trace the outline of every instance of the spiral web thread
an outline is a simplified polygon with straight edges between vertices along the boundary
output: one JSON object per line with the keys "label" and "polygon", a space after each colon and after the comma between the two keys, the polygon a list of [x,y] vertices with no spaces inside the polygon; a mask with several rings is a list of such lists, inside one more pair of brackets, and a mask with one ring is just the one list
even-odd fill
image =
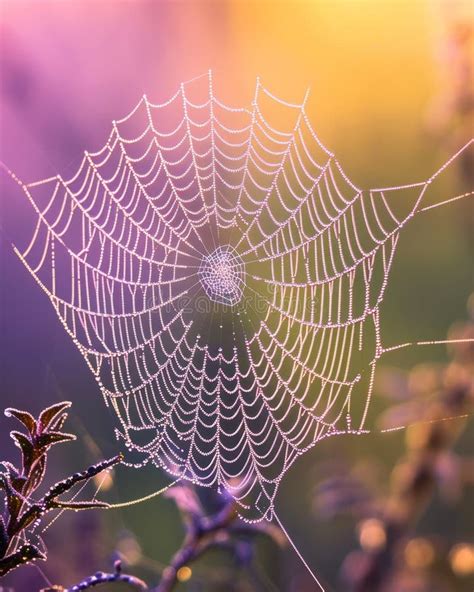
{"label": "spiral web thread", "polygon": [[[271,518],[279,483],[293,461],[323,438],[338,434],[365,431],[376,363],[384,351],[380,329],[379,311],[401,229],[416,213],[440,204],[421,206],[432,181],[456,156],[425,182],[364,192],[352,184],[331,152],[324,147],[311,127],[303,104],[292,104],[275,97],[258,80],[251,108],[228,107],[214,95],[211,73],[182,86],[172,98],[155,105],[144,96],[130,114],[116,122],[103,149],[85,154],[77,173],[67,181],[59,176],[21,186],[38,216],[30,244],[17,254],[50,299],[59,318],[93,372],[105,400],[119,416],[117,434],[130,449],[174,476],[205,486],[225,487],[252,519]],[[228,301],[214,294],[234,294]],[[224,269],[211,267],[224,259]]]}

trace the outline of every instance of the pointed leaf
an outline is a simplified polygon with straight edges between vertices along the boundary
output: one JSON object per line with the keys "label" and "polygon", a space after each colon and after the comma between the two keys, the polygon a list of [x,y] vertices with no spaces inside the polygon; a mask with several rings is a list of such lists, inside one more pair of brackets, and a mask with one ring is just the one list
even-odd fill
{"label": "pointed leaf", "polygon": [[[11,463],[4,460],[1,464],[7,469],[8,475],[9,480],[13,488],[18,492],[23,493],[23,487],[27,479],[27,477],[21,474],[19,470]],[[1,487],[1,481],[0,484]]]}
{"label": "pointed leaf", "polygon": [[37,520],[39,520],[45,511],[42,505],[34,504],[24,512],[18,520],[18,522],[16,530],[19,532],[23,531],[34,522]]}
{"label": "pointed leaf", "polygon": [[20,548],[20,551],[26,560],[30,561],[35,559],[46,560],[46,555],[35,546],[31,544],[27,544]]}
{"label": "pointed leaf", "polygon": [[71,402],[64,401],[49,407],[42,411],[39,418],[39,428],[41,432],[47,429],[55,418],[62,413],[71,406]]}
{"label": "pointed leaf", "polygon": [[32,435],[36,430],[36,422],[33,416],[28,412],[20,410],[13,408],[7,408],[4,413],[8,417],[14,417],[24,425]]}
{"label": "pointed leaf", "polygon": [[30,470],[27,490],[22,492],[23,494],[29,496],[36,490],[43,480],[46,468],[46,455],[42,455],[34,462]]}
{"label": "pointed leaf", "polygon": [[6,494],[7,508],[11,519],[16,520],[17,517],[21,509],[22,505],[26,500],[21,494],[14,489],[8,476],[4,474],[0,474],[0,480],[2,483],[3,488]]}
{"label": "pointed leaf", "polygon": [[25,483],[28,481],[27,477],[21,476],[17,476],[19,477],[12,477],[11,479],[11,483],[14,489],[22,494]]}
{"label": "pointed leaf", "polygon": [[47,556],[36,547],[30,544],[22,546],[18,551],[0,560],[0,577],[3,576],[21,565],[37,559],[45,560]]}
{"label": "pointed leaf", "polygon": [[10,434],[15,443],[21,450],[23,458],[23,467],[25,472],[28,472],[34,460],[35,456],[35,450],[33,445],[30,439],[25,435],[19,432],[11,431]]}
{"label": "pointed leaf", "polygon": [[19,470],[11,463],[7,461],[2,461],[0,464],[2,464],[7,470],[9,474],[12,479],[20,476],[21,474]]}
{"label": "pointed leaf", "polygon": [[75,435],[61,432],[46,432],[37,437],[36,443],[39,448],[43,448],[51,446],[58,443],[68,441],[72,441],[76,439]]}
{"label": "pointed leaf", "polygon": [[68,413],[63,413],[63,414],[55,418],[49,425],[49,429],[52,431],[61,431],[62,428],[68,416]]}

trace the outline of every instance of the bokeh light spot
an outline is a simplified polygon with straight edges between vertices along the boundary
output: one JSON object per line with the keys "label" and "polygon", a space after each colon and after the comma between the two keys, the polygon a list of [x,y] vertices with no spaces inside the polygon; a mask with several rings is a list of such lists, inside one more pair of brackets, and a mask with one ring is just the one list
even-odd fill
{"label": "bokeh light spot", "polygon": [[454,546],[450,553],[450,562],[452,570],[459,576],[466,576],[474,574],[474,546],[466,543],[462,543]]}
{"label": "bokeh light spot", "polygon": [[179,582],[185,582],[189,581],[192,576],[192,569],[187,566],[183,566],[178,570],[177,574],[177,578]]}
{"label": "bokeh light spot", "polygon": [[405,548],[405,560],[408,566],[414,569],[422,569],[427,567],[434,561],[435,553],[432,543],[424,538],[415,538],[408,542]]}
{"label": "bokeh light spot", "polygon": [[359,539],[361,547],[366,551],[376,551],[384,547],[386,542],[386,535],[383,523],[377,519],[368,519],[361,523],[359,527]]}

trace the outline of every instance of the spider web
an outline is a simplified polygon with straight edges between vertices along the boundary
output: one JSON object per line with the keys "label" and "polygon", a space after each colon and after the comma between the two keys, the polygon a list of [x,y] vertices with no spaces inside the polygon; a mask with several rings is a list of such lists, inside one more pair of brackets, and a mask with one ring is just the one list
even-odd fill
{"label": "spider web", "polygon": [[312,128],[303,104],[292,104],[275,97],[257,80],[251,108],[235,108],[221,102],[213,92],[212,75],[182,85],[168,101],[153,105],[145,95],[130,114],[115,122],[102,150],[86,153],[76,174],[68,180],[58,176],[28,184],[21,184],[36,213],[37,222],[29,245],[17,254],[49,298],[59,318],[91,369],[105,400],[118,416],[117,436],[124,439],[128,448],[175,477],[187,479],[201,486],[226,488],[253,519],[272,518],[274,500],[282,477],[296,459],[323,438],[344,433],[360,433],[365,431],[376,363],[384,351],[378,315],[401,229],[422,207],[422,200],[435,175],[423,183],[363,191],[348,180],[335,156],[323,146]]}

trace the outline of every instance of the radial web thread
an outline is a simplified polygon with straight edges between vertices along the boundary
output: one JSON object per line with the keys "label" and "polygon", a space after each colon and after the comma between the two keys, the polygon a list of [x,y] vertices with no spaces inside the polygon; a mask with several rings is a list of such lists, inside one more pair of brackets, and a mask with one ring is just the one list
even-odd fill
{"label": "radial web thread", "polygon": [[30,244],[16,253],[51,300],[58,317],[90,367],[107,404],[118,414],[117,434],[131,450],[175,477],[187,479],[201,486],[222,487],[231,492],[247,516],[271,518],[279,482],[294,460],[326,436],[365,431],[376,363],[384,351],[378,315],[401,229],[418,212],[428,208],[423,199],[434,178],[410,185],[362,191],[348,180],[335,156],[321,144],[306,115],[305,104],[290,104],[275,97],[258,80],[251,108],[228,107],[214,95],[211,74],[182,87],[165,103],[152,104],[145,95],[129,115],[115,122],[102,150],[85,154],[77,173],[66,181],[60,175],[34,183],[21,184],[38,217]]}

